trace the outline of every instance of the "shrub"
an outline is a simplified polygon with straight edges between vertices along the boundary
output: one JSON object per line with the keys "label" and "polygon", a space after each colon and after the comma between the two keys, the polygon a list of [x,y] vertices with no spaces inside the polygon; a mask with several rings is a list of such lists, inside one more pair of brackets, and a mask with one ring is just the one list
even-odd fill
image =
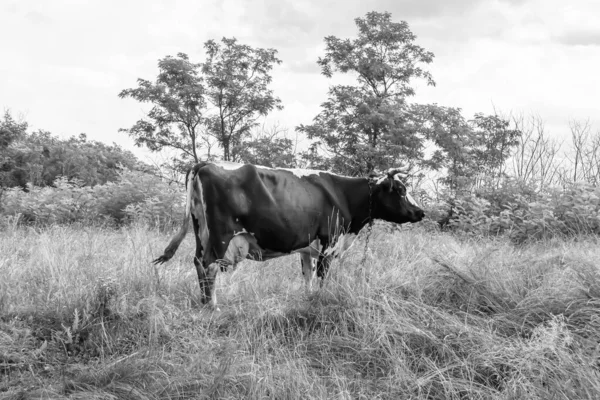
{"label": "shrub", "polygon": [[578,184],[566,189],[551,189],[541,193],[535,193],[532,188],[509,183],[509,185],[493,191],[482,191],[455,199],[452,216],[448,224],[455,230],[478,235],[491,235],[508,234],[514,242],[522,243],[527,240],[538,240],[556,237],[570,237],[576,235],[600,235],[600,189],[588,184]]}
{"label": "shrub", "polygon": [[181,217],[185,198],[180,187],[169,185],[156,176],[137,171],[121,171],[117,181],[91,187],[82,185],[78,180],[68,180],[62,177],[55,181],[55,187],[39,187],[29,186],[28,193],[16,188],[6,189],[1,199],[1,207],[4,215],[15,217],[20,216],[21,223],[34,224],[40,226],[53,224],[86,223],[105,223],[120,224],[139,221],[161,228],[167,228]]}

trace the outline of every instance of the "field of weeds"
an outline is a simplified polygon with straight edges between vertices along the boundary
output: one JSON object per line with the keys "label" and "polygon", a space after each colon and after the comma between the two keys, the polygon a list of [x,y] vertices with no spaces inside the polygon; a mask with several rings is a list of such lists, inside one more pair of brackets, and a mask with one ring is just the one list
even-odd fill
{"label": "field of weeds", "polygon": [[517,247],[504,240],[463,238],[419,228],[388,234],[376,226],[370,239],[365,265],[361,265],[365,241],[360,239],[342,259],[334,262],[325,287],[306,296],[297,255],[264,263],[245,261],[236,270],[218,274],[217,291],[220,313],[211,313],[198,304],[199,290],[192,259],[194,243],[190,233],[172,262],[157,268],[150,263],[168,243],[170,236],[137,225],[120,230],[57,226],[41,230],[14,226],[0,232],[0,399],[202,399],[206,398],[259,399],[596,399],[600,398],[600,247],[597,239],[559,240]]}

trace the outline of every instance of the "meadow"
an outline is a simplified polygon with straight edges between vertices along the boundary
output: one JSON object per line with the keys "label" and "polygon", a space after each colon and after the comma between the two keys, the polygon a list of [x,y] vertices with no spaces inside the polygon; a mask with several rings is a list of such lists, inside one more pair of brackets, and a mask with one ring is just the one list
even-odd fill
{"label": "meadow", "polygon": [[37,228],[8,223],[0,237],[0,399],[266,399],[599,399],[600,393],[600,250],[597,239],[554,239],[521,245],[499,238],[480,238],[441,232],[426,225],[415,225],[390,233],[385,224],[377,224],[371,235],[364,265],[364,234],[343,258],[334,262],[324,287],[306,296],[298,256],[285,257],[263,263],[246,260],[234,270],[217,275],[219,312],[211,312],[198,304],[199,290],[192,259],[194,244],[190,233],[171,263],[157,268],[150,263],[168,243],[170,235],[137,223],[118,229],[77,225]]}

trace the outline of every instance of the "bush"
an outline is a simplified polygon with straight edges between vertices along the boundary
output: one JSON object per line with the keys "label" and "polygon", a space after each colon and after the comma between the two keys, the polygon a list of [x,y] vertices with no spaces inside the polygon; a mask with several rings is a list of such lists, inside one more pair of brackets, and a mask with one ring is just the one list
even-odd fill
{"label": "bush", "polygon": [[452,216],[448,224],[455,230],[478,235],[493,235],[508,234],[513,241],[520,243],[529,240],[538,240],[556,237],[569,237],[577,235],[600,235],[600,189],[588,184],[578,184],[566,189],[553,189],[537,194],[529,187],[519,186],[512,182],[500,189],[480,192],[455,199]]}
{"label": "bush", "polygon": [[94,187],[84,186],[77,180],[68,180],[63,177],[55,180],[55,187],[39,187],[29,186],[28,193],[16,188],[6,189],[1,199],[1,207],[4,215],[15,217],[19,216],[22,223],[39,225],[81,223],[120,224],[140,221],[159,228],[167,228],[180,219],[185,199],[182,188],[165,183],[159,177],[136,171],[124,171],[119,173],[118,180]]}

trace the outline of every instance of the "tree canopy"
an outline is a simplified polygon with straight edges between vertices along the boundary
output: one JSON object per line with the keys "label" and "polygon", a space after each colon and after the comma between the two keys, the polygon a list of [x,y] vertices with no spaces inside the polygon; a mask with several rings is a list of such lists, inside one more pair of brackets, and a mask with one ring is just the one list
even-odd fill
{"label": "tree canopy", "polygon": [[116,144],[110,145],[97,141],[89,141],[86,135],[82,134],[65,139],[61,139],[47,131],[41,130],[34,132],[28,132],[28,123],[15,121],[10,112],[6,111],[3,119],[0,123],[0,136],[2,143],[0,150],[0,187],[14,187],[19,186],[26,189],[28,184],[39,186],[51,186],[58,177],[64,177],[69,180],[76,179],[85,185],[93,186],[116,180],[120,171],[124,168],[134,170],[146,170],[150,167],[142,163],[130,152],[123,149]]}
{"label": "tree canopy", "polygon": [[[400,158],[416,158],[422,155],[422,142],[411,120],[411,110],[405,99],[415,93],[410,85],[412,79],[424,79],[428,85],[436,85],[431,75],[424,67],[432,61],[435,55],[414,43],[416,37],[410,30],[406,22],[393,22],[390,13],[369,12],[365,18],[355,18],[359,36],[355,39],[340,39],[331,35],[325,38],[326,47],[325,57],[317,59],[323,75],[330,78],[336,73],[352,73],[356,78],[356,85],[335,85],[329,88],[328,100],[322,104],[322,110],[310,125],[301,125],[296,128],[315,141],[312,150],[304,156],[311,162],[315,162],[339,171],[351,174],[365,174],[394,163]],[[325,154],[325,158],[317,153],[318,148]]]}
{"label": "tree canopy", "polygon": [[152,151],[159,151],[168,148],[177,149],[181,158],[190,162],[195,162],[208,157],[212,137],[222,151],[222,159],[230,161],[239,161],[245,141],[250,140],[252,128],[258,125],[258,118],[266,115],[273,110],[282,108],[281,102],[268,87],[272,79],[270,74],[273,66],[282,62],[276,56],[277,50],[257,48],[241,44],[234,38],[222,38],[220,43],[213,40],[205,41],[206,59],[203,63],[192,63],[187,54],[180,53],[175,57],[167,56],[158,62],[159,74],[154,82],[138,78],[138,87],[124,90],[118,95],[122,98],[132,98],[143,103],[149,103],[153,106],[144,118],[139,120],[130,128],[120,130],[129,134],[138,146],[145,146]]}

